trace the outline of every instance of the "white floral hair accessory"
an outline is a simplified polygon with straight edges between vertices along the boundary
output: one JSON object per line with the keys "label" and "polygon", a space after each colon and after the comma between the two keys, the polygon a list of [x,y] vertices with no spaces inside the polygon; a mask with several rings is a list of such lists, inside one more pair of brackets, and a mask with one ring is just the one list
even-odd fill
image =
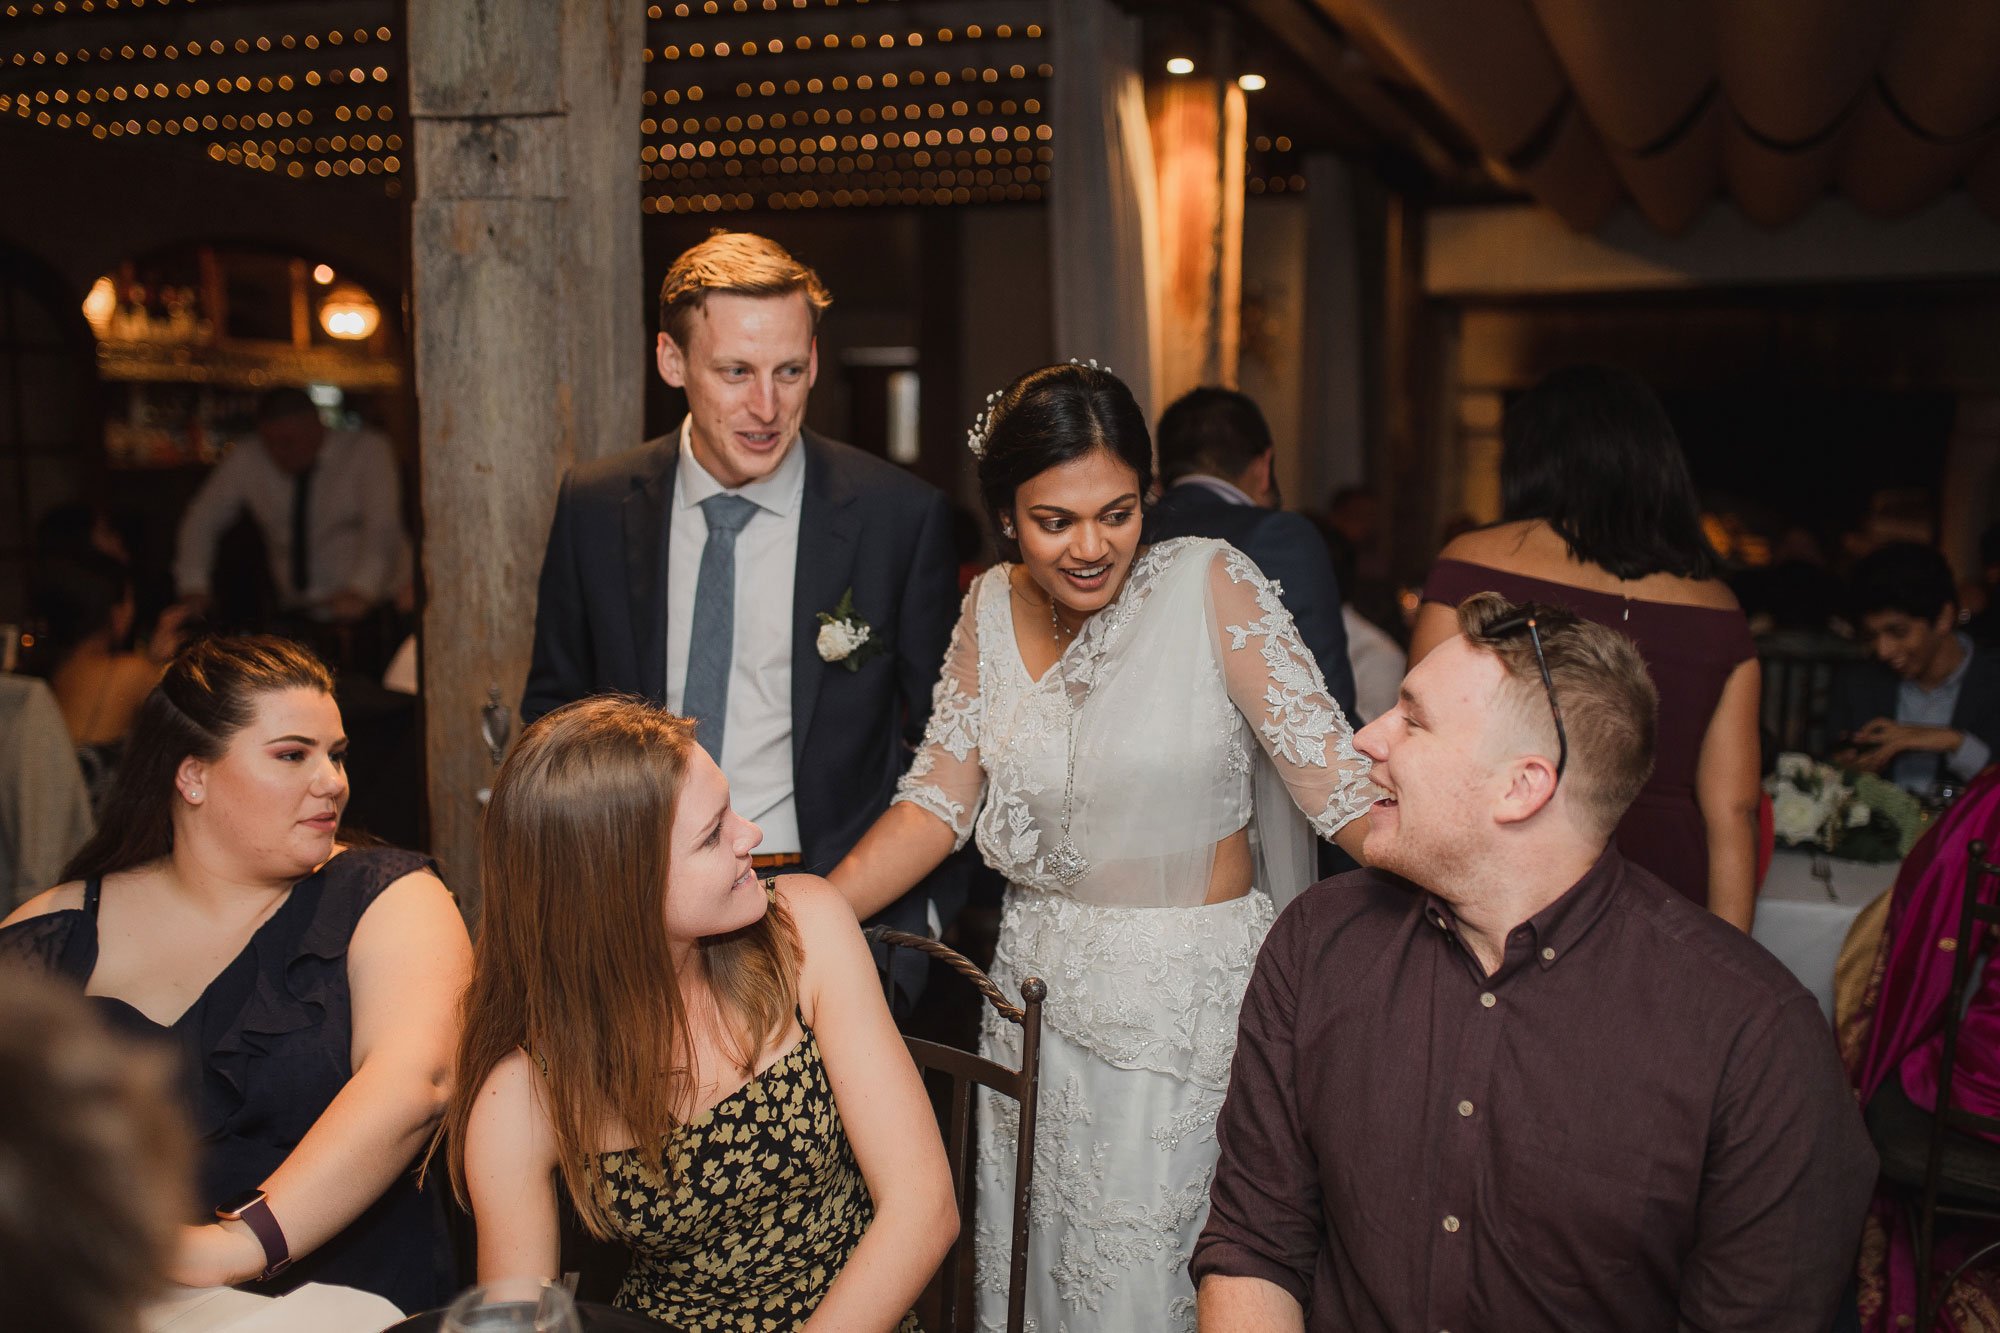
{"label": "white floral hair accessory", "polygon": [[[988,443],[993,414],[1000,394],[996,391],[988,394],[985,400],[986,405],[977,416],[968,432],[968,448],[975,458],[983,460]],[[1108,366],[1101,366],[1096,359],[1081,360],[1072,356],[1067,364],[1085,366],[1105,374],[1115,374]]]}

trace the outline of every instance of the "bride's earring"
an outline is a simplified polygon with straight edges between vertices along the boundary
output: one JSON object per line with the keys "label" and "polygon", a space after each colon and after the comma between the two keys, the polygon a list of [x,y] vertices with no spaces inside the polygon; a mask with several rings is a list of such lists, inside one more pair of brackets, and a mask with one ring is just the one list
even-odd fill
{"label": "bride's earring", "polygon": [[1001,527],[1003,536],[1009,539],[1014,539],[1016,535],[1013,527],[1011,523],[1003,520]]}

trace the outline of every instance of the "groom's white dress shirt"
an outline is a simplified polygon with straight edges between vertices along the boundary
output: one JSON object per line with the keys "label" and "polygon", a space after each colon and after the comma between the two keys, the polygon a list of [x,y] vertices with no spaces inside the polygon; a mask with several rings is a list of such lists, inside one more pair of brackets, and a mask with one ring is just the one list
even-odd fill
{"label": "groom's white dress shirt", "polygon": [[[758,854],[798,853],[802,848],[795,805],[792,734],[792,668],[794,589],[805,472],[803,442],[794,440],[781,464],[771,475],[730,492],[759,506],[736,538],[734,631],[721,768],[730,783],[732,808],[764,830]],[[669,539],[667,582],[667,707],[678,713],[682,708],[699,571],[708,531],[702,500],[728,490],[695,459],[690,442],[691,419],[683,419]]]}

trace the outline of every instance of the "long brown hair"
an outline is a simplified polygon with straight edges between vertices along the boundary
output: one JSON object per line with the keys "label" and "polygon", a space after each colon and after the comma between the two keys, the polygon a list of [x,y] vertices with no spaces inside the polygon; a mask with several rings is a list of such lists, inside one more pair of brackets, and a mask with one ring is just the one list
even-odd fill
{"label": "long brown hair", "polygon": [[[664,1173],[666,1141],[683,1123],[678,1113],[692,1071],[690,1022],[668,945],[663,907],[670,886],[670,835],[695,738],[695,723],[637,700],[596,697],[555,710],[528,727],[500,770],[484,820],[481,855],[482,908],[473,979],[465,994],[453,1094],[442,1125],[454,1189],[466,1203],[464,1144],[472,1109],[489,1074],[518,1047],[531,1054],[545,1077],[544,1092],[564,1184],[586,1227],[609,1239],[615,1224],[596,1186],[597,1140],[606,1124],[621,1124],[636,1137],[645,1165]],[[764,1045],[789,1022],[797,999],[798,941],[790,919],[777,902],[750,928],[699,941],[698,963],[726,1026],[731,1055],[746,1074],[752,1073]]]}
{"label": "long brown hair", "polygon": [[237,733],[252,720],[259,695],[294,688],[307,688],[331,695],[335,684],[325,665],[308,649],[284,638],[261,636],[215,636],[195,641],[178,653],[140,707],[125,754],[91,839],[75,855],[62,872],[65,881],[119,872],[169,855],[174,845],[172,818],[176,771],[188,756],[210,763],[220,757]]}

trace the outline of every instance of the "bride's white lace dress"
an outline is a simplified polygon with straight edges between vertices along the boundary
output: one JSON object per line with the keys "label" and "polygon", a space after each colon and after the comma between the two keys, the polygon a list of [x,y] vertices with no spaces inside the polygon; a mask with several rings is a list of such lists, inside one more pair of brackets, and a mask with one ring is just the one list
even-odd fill
{"label": "bride's white lace dress", "polygon": [[[1093,618],[1039,682],[1028,674],[1015,641],[1007,565],[988,570],[968,595],[937,687],[927,739],[897,793],[947,821],[961,841],[974,833],[986,861],[1008,878],[993,977],[1010,994],[1031,974],[1047,981],[1028,1272],[1028,1327],[1041,1333],[1194,1329],[1194,1296],[1185,1265],[1204,1218],[1215,1155],[1214,1124],[1226,1087],[1242,993],[1275,910],[1311,880],[1312,829],[1327,836],[1365,809],[1375,795],[1347,724],[1272,587],[1246,556],[1220,541],[1183,539],[1156,544],[1137,558],[1119,598]],[[982,1099],[976,1246],[981,1327],[1002,1328],[1017,1116],[1012,1102],[989,1095]],[[1257,889],[1234,901],[1203,906],[1217,844],[1247,825],[1252,829]],[[1072,839],[1089,868],[1071,884],[1052,873],[1073,753]],[[1018,1062],[1018,1030],[987,1011],[981,1049],[996,1060]]]}

